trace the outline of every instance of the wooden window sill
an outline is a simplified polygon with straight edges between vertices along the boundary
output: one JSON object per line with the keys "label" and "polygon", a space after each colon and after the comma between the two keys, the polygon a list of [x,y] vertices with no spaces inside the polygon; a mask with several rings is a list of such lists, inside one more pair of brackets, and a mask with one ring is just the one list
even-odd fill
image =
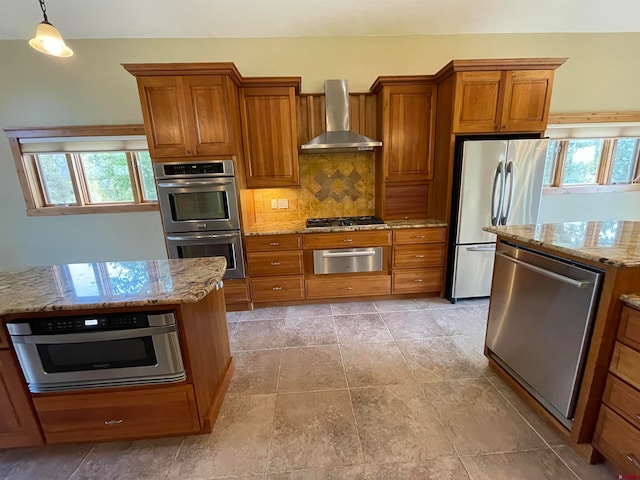
{"label": "wooden window sill", "polygon": [[154,203],[134,204],[116,204],[98,205],[76,206],[57,206],[34,208],[27,209],[27,216],[42,216],[65,215],[88,214],[113,213],[138,212],[142,212],[159,211],[158,205],[155,201]]}
{"label": "wooden window sill", "polygon": [[623,184],[619,185],[584,185],[574,186],[552,187],[543,187],[543,195],[555,195],[576,194],[599,193],[624,192],[631,191],[640,191],[640,184]]}

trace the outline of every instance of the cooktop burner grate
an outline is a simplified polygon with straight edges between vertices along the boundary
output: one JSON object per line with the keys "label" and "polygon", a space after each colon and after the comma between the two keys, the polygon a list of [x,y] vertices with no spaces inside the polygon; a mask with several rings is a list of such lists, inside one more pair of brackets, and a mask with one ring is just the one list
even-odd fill
{"label": "cooktop burner grate", "polygon": [[347,226],[354,226],[371,225],[384,224],[384,221],[374,216],[356,216],[354,217],[341,217],[315,218],[307,219],[306,224],[306,228],[334,227]]}

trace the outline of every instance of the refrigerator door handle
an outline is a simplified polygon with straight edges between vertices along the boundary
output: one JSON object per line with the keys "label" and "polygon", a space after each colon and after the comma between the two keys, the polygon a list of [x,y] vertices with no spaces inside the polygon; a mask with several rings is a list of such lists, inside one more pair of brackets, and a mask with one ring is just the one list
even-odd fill
{"label": "refrigerator door handle", "polygon": [[506,165],[505,172],[505,192],[506,190],[506,185],[508,182],[508,201],[505,197],[503,208],[504,213],[500,219],[500,225],[506,225],[509,215],[511,211],[513,196],[514,181],[515,169],[513,161],[509,161]]}
{"label": "refrigerator door handle", "polygon": [[[495,171],[493,182],[492,192],[491,199],[491,222],[492,226],[497,226],[501,218],[501,214],[503,201],[503,196],[504,192],[503,185],[504,183],[502,178],[503,174],[503,164],[504,163],[500,162],[497,167]],[[497,207],[496,204],[496,190],[498,186],[498,182],[500,182],[500,196],[497,202]]]}
{"label": "refrigerator door handle", "polygon": [[496,246],[494,243],[493,245],[487,246],[481,246],[467,247],[466,249],[467,251],[476,252],[495,252],[496,250]]}

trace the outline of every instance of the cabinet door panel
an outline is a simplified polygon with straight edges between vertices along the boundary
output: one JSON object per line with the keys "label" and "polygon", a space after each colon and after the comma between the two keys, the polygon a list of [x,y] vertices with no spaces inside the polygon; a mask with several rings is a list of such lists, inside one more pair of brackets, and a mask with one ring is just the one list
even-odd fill
{"label": "cabinet door panel", "polygon": [[544,131],[547,122],[551,95],[551,85],[554,71],[514,71],[506,72],[504,87],[504,105],[502,113],[501,131]]}
{"label": "cabinet door panel", "polygon": [[241,89],[241,113],[247,177],[247,187],[252,188],[299,185],[299,173],[296,116],[294,89],[287,87],[250,87]]}
{"label": "cabinet door panel", "polygon": [[164,77],[138,77],[138,83],[140,96],[143,103],[143,110],[144,123],[151,157],[178,157],[189,155],[187,125],[183,114],[184,110],[180,77],[162,76]]}
{"label": "cabinet door panel", "polygon": [[433,149],[432,144],[434,126],[435,102],[434,87],[430,85],[416,86],[389,87],[385,98],[387,115],[384,144],[385,157],[385,181],[419,181],[430,180],[432,176]]}
{"label": "cabinet door panel", "polygon": [[22,377],[22,373],[17,363],[12,357],[11,351],[3,349],[0,353],[0,448],[18,447],[35,445],[43,443],[36,418],[31,407],[31,401]]}
{"label": "cabinet door panel", "polygon": [[428,192],[429,184],[405,185],[386,184],[384,192],[384,208],[383,219],[388,220],[417,219],[427,219]]}
{"label": "cabinet door panel", "polygon": [[500,83],[503,74],[499,71],[491,72],[461,72],[456,79],[455,106],[453,128],[453,133],[495,132],[499,130],[500,112]]}
{"label": "cabinet door panel", "polygon": [[227,100],[227,90],[224,77],[220,75],[204,76],[183,77],[184,91],[188,108],[190,125],[193,135],[195,155],[232,155],[234,152],[231,114]]}

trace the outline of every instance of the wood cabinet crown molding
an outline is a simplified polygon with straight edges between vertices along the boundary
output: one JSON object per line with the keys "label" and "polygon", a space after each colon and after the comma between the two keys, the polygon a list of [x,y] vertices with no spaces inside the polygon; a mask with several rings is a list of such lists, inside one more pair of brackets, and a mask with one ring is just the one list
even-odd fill
{"label": "wood cabinet crown molding", "polygon": [[474,59],[452,60],[433,76],[438,83],[455,72],[476,71],[524,70],[554,70],[558,68],[566,62],[569,58],[506,58],[502,59]]}
{"label": "wood cabinet crown molding", "polygon": [[236,85],[241,86],[243,78],[233,62],[211,62],[207,63],[153,63],[131,64],[121,64],[123,68],[134,76],[165,76],[188,75],[227,75],[233,80]]}
{"label": "wood cabinet crown molding", "polygon": [[432,85],[436,83],[434,75],[403,75],[401,76],[396,75],[392,76],[379,76],[374,82],[370,88],[371,93],[376,93],[384,87],[389,86],[424,85]]}

